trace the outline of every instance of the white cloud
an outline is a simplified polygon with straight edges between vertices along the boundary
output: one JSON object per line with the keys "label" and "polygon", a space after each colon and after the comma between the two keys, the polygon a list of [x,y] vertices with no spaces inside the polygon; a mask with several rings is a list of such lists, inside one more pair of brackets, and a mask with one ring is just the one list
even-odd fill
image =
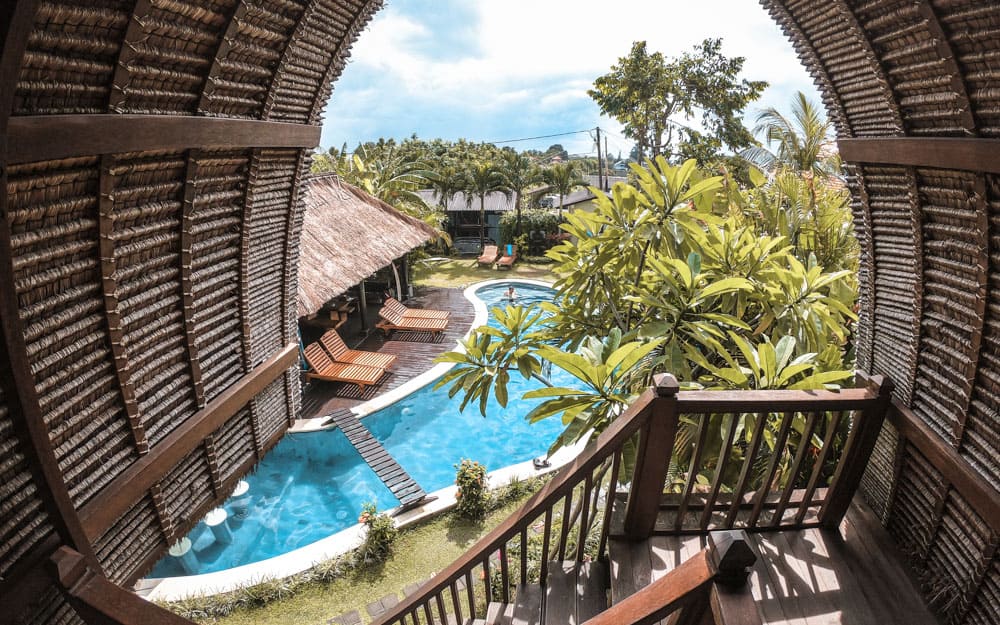
{"label": "white cloud", "polygon": [[[755,0],[702,0],[698,3],[675,0],[619,0],[611,4],[605,0],[456,0],[464,11],[453,29],[468,29],[467,39],[476,45],[456,45],[450,50],[442,47],[446,40],[420,20],[427,6],[446,11],[440,0],[399,0],[381,12],[356,44],[345,76],[365,77],[350,82],[366,92],[362,95],[335,91],[333,105],[350,118],[352,110],[375,117],[382,106],[403,107],[415,114],[422,107],[437,111],[446,107],[456,113],[466,108],[471,116],[507,111],[508,115],[552,114],[562,108],[580,110],[589,100],[586,91],[595,79],[627,52],[634,40],[647,39],[649,48],[673,57],[708,37],[722,37],[724,54],[745,56],[744,77],[767,80],[773,85],[757,106],[787,106],[788,96],[797,89],[812,92],[811,81],[781,32]],[[596,123],[597,108],[591,105],[587,125]],[[373,87],[382,93],[381,98],[370,94]]]}

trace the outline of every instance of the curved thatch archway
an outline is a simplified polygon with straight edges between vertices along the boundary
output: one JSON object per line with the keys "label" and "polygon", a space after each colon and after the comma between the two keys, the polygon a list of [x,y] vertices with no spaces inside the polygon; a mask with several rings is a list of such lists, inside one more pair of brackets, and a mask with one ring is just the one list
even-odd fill
{"label": "curved thatch archway", "polygon": [[[358,34],[381,3],[376,0],[21,0],[0,6],[0,127],[6,140],[0,159],[0,325],[0,495],[0,594],[44,584],[34,573],[57,544],[72,545],[115,582],[133,580],[279,438],[297,411],[298,384],[294,369],[295,263],[301,217],[299,183],[319,134],[319,114]],[[848,169],[863,257],[859,366],[895,379],[900,410],[865,481],[866,492],[920,573],[951,599],[942,609],[955,621],[996,622],[1000,567],[994,550],[1000,526],[1000,459],[1000,112],[1000,6],[990,0],[763,0],[815,78],[835,125]],[[49,588],[39,619],[70,620],[69,611]]]}

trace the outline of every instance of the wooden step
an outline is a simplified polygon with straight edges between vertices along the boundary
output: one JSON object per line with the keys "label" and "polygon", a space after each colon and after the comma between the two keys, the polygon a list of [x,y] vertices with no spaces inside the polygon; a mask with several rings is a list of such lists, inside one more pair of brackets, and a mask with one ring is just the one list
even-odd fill
{"label": "wooden step", "polygon": [[488,625],[511,625],[515,607],[515,603],[502,603],[492,602],[487,607],[487,612],[485,620]]}
{"label": "wooden step", "polygon": [[541,613],[542,593],[540,587],[536,584],[523,584],[518,586],[516,591],[514,608],[511,623],[514,625],[540,625],[541,621]]}
{"label": "wooden step", "polygon": [[544,625],[569,625],[581,623],[598,614],[607,608],[606,590],[607,571],[605,566],[598,562],[581,563],[571,562],[551,562],[549,566],[549,571],[545,594],[544,613]]}

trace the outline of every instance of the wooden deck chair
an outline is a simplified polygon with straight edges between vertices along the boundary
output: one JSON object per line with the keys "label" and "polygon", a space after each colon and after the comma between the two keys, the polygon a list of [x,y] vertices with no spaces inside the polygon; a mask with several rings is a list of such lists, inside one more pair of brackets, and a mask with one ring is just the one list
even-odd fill
{"label": "wooden deck chair", "polygon": [[377,383],[385,373],[385,369],[366,365],[334,362],[319,343],[312,343],[305,348],[305,358],[310,367],[310,371],[306,374],[308,379],[314,379],[352,383],[357,385],[360,391],[364,392],[365,386]]}
{"label": "wooden deck chair", "polygon": [[408,307],[392,297],[387,298],[384,305],[404,317],[432,319],[447,319],[450,315],[450,311],[446,311],[429,309],[417,309]]}
{"label": "wooden deck chair", "polygon": [[518,256],[518,250],[517,245],[512,244],[508,246],[510,250],[510,254],[506,254],[506,248],[503,255],[497,261],[497,268],[504,268],[511,269]]}
{"label": "wooden deck chair", "polygon": [[497,245],[485,245],[482,254],[478,257],[477,261],[480,266],[488,266],[493,264],[497,259],[500,254]]}
{"label": "wooden deck chair", "polygon": [[420,332],[430,332],[434,335],[444,331],[447,327],[448,323],[448,319],[439,319],[408,317],[384,305],[379,312],[381,319],[375,326],[381,329],[387,334],[393,330]]}
{"label": "wooden deck chair", "polygon": [[336,330],[329,330],[322,335],[320,342],[335,362],[339,363],[364,365],[388,370],[397,359],[397,355],[383,354],[377,352],[349,349]]}

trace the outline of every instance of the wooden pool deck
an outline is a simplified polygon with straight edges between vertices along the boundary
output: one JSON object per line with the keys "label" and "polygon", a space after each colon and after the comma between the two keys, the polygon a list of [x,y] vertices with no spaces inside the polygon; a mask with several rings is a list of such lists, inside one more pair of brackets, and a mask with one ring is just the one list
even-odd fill
{"label": "wooden pool deck", "polygon": [[[369,386],[361,393],[356,384],[315,381],[303,385],[301,419],[327,416],[337,411],[352,408],[400,386],[434,366],[434,359],[441,354],[454,348],[456,341],[463,337],[472,326],[475,314],[472,303],[464,297],[462,289],[427,288],[416,290],[415,297],[404,302],[408,307],[447,310],[451,312],[447,329],[435,337],[428,332],[391,332],[388,337],[374,327],[378,317],[379,304],[370,304],[366,321],[368,330],[366,335],[359,316],[355,315],[341,329],[341,335],[350,348],[396,355],[397,359],[387,375],[377,384]],[[318,339],[321,332],[303,328],[303,340],[307,343]]]}

